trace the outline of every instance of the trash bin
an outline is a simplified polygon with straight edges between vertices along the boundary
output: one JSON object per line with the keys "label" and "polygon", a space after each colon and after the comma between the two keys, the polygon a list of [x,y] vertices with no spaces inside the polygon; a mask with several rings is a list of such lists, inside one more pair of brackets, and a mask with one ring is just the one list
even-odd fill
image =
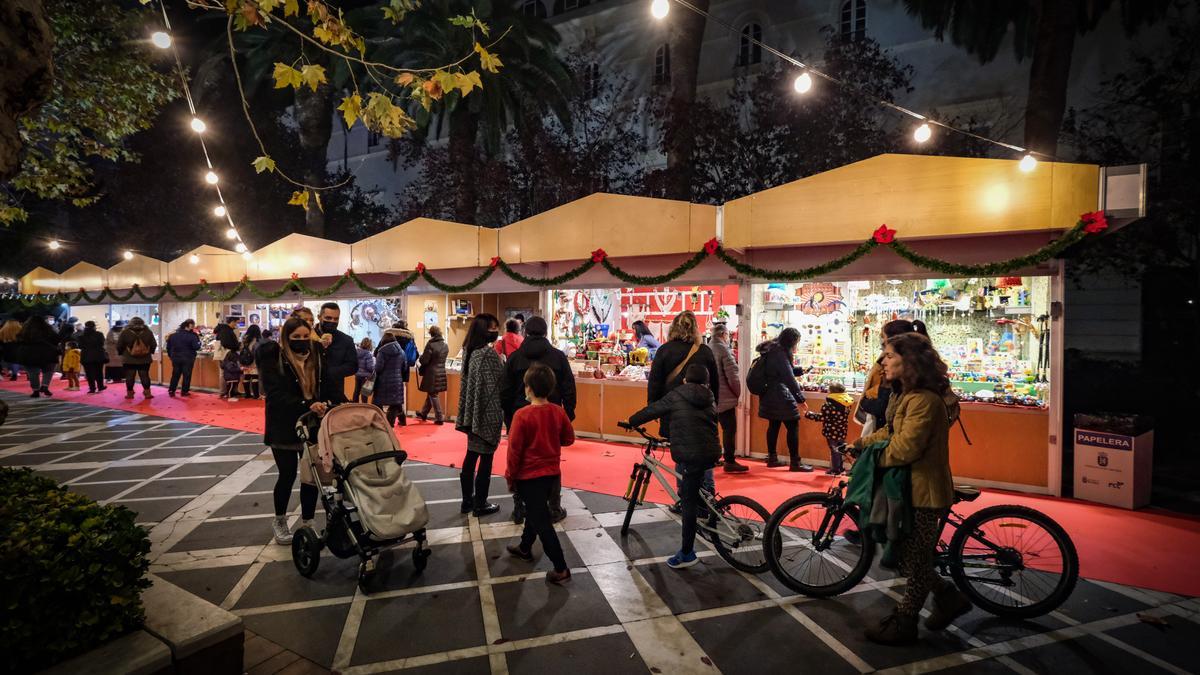
{"label": "trash bin", "polygon": [[1153,463],[1153,423],[1150,417],[1139,415],[1109,414],[1081,414],[1074,415],[1074,494],[1076,498],[1132,509],[1148,505],[1151,496]]}

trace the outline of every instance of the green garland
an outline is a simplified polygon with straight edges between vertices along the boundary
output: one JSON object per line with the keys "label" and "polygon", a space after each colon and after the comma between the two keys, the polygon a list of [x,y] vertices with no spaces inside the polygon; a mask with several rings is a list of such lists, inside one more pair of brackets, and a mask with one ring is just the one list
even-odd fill
{"label": "green garland", "polygon": [[351,281],[362,292],[381,297],[398,295],[422,277],[435,288],[447,293],[460,293],[473,290],[488,280],[497,269],[513,280],[528,286],[547,288],[561,286],[581,276],[599,264],[612,276],[630,285],[652,286],[674,281],[693,269],[710,256],[715,256],[744,277],[776,281],[797,281],[822,276],[844,268],[863,257],[879,246],[889,246],[897,255],[918,267],[949,276],[997,276],[1011,271],[1035,266],[1056,257],[1069,247],[1106,228],[1102,213],[1083,214],[1074,227],[1046,245],[1026,255],[1002,261],[974,264],[960,264],[919,254],[903,243],[892,239],[894,232],[884,226],[874,236],[841,257],[819,265],[796,270],[781,270],[760,268],[733,257],[714,238],[701,250],[675,268],[662,275],[644,276],[627,272],[611,262],[602,250],[594,252],[592,258],[555,277],[540,278],[524,275],[499,258],[472,279],[460,285],[448,284],[438,279],[421,265],[397,284],[385,287],[372,287],[352,270],[348,270],[328,287],[318,290],[295,276],[276,291],[266,291],[245,277],[224,293],[203,280],[191,293],[181,294],[167,281],[154,294],[148,293],[135,283],[127,293],[120,294],[106,287],[93,296],[84,289],[73,295],[58,291],[50,295],[14,296],[27,308],[48,304],[101,304],[107,298],[116,303],[127,303],[136,296],[146,303],[157,303],[168,295],[178,302],[194,302],[202,293],[219,302],[227,302],[247,291],[257,298],[274,300],[294,290],[304,296],[324,298],[334,295]]}

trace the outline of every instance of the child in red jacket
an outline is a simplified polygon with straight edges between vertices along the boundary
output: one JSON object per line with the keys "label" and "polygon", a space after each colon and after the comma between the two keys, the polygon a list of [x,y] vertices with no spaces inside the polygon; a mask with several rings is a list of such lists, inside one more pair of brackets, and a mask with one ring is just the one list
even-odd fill
{"label": "child in red jacket", "polygon": [[530,404],[518,410],[514,416],[508,439],[507,466],[505,474],[509,489],[521,497],[526,506],[524,529],[519,544],[507,545],[507,552],[522,560],[533,561],[532,546],[535,539],[541,538],[543,551],[553,563],[555,569],[547,575],[547,581],[560,584],[570,579],[571,575],[551,519],[548,498],[560,475],[561,447],[573,445],[575,438],[572,425],[563,408],[548,401],[556,383],[554,374],[548,367],[535,363],[524,375],[525,395]]}

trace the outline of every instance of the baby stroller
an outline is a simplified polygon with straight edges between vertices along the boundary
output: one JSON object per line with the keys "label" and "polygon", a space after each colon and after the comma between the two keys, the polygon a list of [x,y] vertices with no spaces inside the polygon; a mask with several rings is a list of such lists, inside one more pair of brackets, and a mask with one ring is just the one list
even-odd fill
{"label": "baby stroller", "polygon": [[414,539],[413,564],[418,573],[425,568],[431,551],[425,546],[428,513],[424,500],[403,472],[402,465],[407,455],[399,446],[382,410],[370,404],[344,404],[330,409],[320,421],[314,413],[306,413],[297,422],[297,433],[306,446],[304,460],[309,463],[327,518],[326,529],[320,535],[311,527],[300,528],[294,535],[292,543],[293,561],[301,576],[310,577],[317,570],[322,548],[327,547],[337,558],[360,557],[358,585],[364,592],[375,570],[375,557],[382,550]]}

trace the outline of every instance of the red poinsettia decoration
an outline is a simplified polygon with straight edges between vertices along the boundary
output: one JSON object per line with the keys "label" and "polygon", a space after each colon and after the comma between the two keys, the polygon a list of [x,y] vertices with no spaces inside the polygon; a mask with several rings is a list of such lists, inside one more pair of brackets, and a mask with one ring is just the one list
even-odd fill
{"label": "red poinsettia decoration", "polygon": [[888,228],[886,224],[882,224],[873,234],[874,241],[879,244],[888,244],[893,243],[896,232],[896,230]]}
{"label": "red poinsettia decoration", "polygon": [[78,289],[80,293],[82,293],[86,292],[84,287],[81,287]]}
{"label": "red poinsettia decoration", "polygon": [[490,265],[488,265],[492,268],[496,268],[499,265],[500,259],[499,255],[495,257],[491,258]]}
{"label": "red poinsettia decoration", "polygon": [[418,274],[422,274],[426,271],[426,266],[422,263],[419,262],[416,267],[416,271]]}
{"label": "red poinsettia decoration", "polygon": [[1084,231],[1089,234],[1097,234],[1107,229],[1108,225],[1106,217],[1103,211],[1097,211],[1080,215],[1080,219],[1084,224]]}
{"label": "red poinsettia decoration", "polygon": [[704,248],[705,252],[709,255],[714,255],[717,251],[720,245],[718,239],[714,237],[705,243]]}
{"label": "red poinsettia decoration", "polygon": [[293,272],[291,275],[291,279],[294,281],[298,281],[299,279],[298,274]]}
{"label": "red poinsettia decoration", "polygon": [[592,252],[591,258],[592,262],[597,263],[601,262],[607,258],[607,254],[601,247]]}
{"label": "red poinsettia decoration", "polygon": [[[202,285],[207,285],[208,282],[207,281],[205,278],[201,278],[198,282]],[[108,288],[106,287],[105,287],[106,289]]]}
{"label": "red poinsettia decoration", "polygon": [[347,268],[344,273],[344,276],[349,277],[353,275],[353,269],[351,268]]}

